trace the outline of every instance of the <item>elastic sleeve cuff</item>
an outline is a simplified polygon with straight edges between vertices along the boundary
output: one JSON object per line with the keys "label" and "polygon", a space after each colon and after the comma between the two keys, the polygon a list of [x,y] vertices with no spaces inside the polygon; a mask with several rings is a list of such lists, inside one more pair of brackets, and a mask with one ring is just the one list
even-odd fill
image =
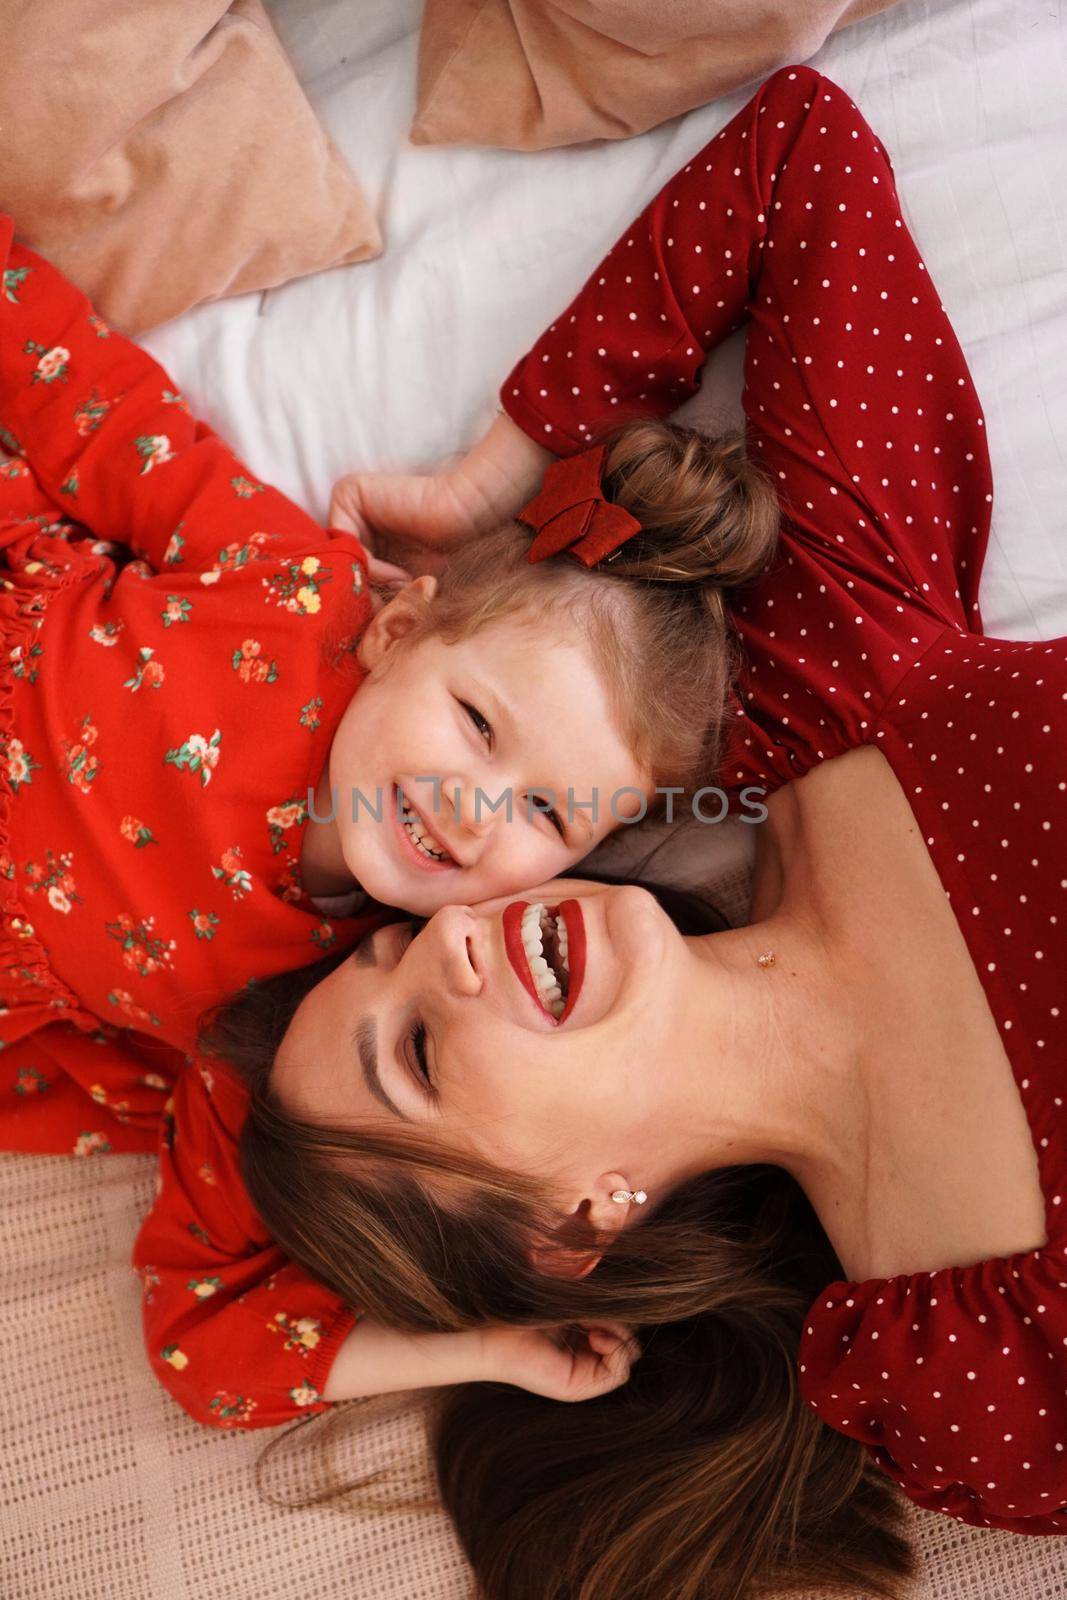
{"label": "elastic sleeve cuff", "polygon": [[561,457],[578,452],[592,443],[591,439],[575,438],[540,414],[526,399],[519,385],[519,368],[516,368],[501,387],[499,398],[502,409],[535,443]]}
{"label": "elastic sleeve cuff", "polygon": [[[308,1381],[317,1393],[321,1395],[336,1357],[347,1336],[362,1318],[363,1312],[345,1306],[337,1315],[320,1340],[308,1370]],[[320,1401],[321,1405],[329,1405],[334,1402]]]}

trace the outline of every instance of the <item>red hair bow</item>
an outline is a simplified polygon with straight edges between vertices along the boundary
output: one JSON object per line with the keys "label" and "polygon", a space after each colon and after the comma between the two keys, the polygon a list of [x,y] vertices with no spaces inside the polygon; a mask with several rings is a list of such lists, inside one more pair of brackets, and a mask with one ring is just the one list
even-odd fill
{"label": "red hair bow", "polygon": [[535,536],[526,560],[533,564],[565,550],[588,568],[621,547],[642,525],[625,509],[605,499],[601,486],[604,446],[599,445],[553,463],[545,472],[543,488],[519,514],[517,519],[533,529]]}

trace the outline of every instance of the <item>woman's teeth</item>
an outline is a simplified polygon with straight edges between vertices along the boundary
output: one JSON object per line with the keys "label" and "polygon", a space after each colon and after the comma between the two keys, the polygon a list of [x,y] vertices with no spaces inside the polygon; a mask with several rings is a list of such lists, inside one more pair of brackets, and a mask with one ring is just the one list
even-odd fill
{"label": "woman's teeth", "polygon": [[420,853],[435,861],[452,861],[450,854],[436,846],[418,816],[405,809],[401,817],[402,825],[412,843]]}
{"label": "woman's teeth", "polygon": [[564,1011],[570,976],[566,925],[558,914],[550,914],[541,902],[527,906],[521,921],[521,940],[541,1003],[550,1014],[558,1018]]}

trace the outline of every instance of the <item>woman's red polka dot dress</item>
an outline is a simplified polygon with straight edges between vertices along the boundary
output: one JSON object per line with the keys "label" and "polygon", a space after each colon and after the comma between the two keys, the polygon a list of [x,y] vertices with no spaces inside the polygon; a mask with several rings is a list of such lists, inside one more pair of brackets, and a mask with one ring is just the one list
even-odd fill
{"label": "woman's red polka dot dress", "polygon": [[982,415],[960,348],[905,224],[886,154],[845,93],[808,68],[784,69],[662,190],[501,389],[504,408],[533,438],[564,456],[621,418],[670,412],[696,385],[707,350],[748,319],[745,403],[751,449],[776,482],[787,516],[777,565],[735,612],[746,655],[727,777],[736,790],[751,782],[773,789],[850,748],[877,741],[908,797],[998,1023],[1032,1133],[1046,1205],[1047,1244],[1036,1252],[928,1273],[829,1285],[808,1313],[799,1353],[801,1393],[828,1424],[859,1439],[916,1504],[977,1524],[1036,1534],[1067,1533],[1067,850],[1067,639],[1022,644],[984,636],[976,596],[993,501]]}

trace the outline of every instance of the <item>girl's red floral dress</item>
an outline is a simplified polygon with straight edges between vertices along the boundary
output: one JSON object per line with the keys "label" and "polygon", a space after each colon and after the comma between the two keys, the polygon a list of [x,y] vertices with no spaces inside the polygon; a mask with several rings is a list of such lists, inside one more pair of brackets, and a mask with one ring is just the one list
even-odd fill
{"label": "girl's red floral dress", "polygon": [[91,1155],[161,1149],[161,1190],[138,1247],[150,1354],[157,1371],[180,1384],[182,1367],[196,1359],[184,1402],[206,1421],[278,1421],[305,1408],[354,1314],[281,1258],[245,1199],[234,1158],[245,1095],[223,1068],[202,1069],[194,1054],[200,1013],[253,977],[303,965],[330,949],[352,944],[382,915],[329,919],[302,892],[298,868],[308,792],[320,774],[339,720],[361,678],[354,647],[369,614],[364,551],[350,535],[325,531],[281,494],[259,482],[190,410],[165,373],[144,352],[103,325],[82,295],[44,261],[12,242],[11,221],[0,217],[0,800],[0,1149]]}

